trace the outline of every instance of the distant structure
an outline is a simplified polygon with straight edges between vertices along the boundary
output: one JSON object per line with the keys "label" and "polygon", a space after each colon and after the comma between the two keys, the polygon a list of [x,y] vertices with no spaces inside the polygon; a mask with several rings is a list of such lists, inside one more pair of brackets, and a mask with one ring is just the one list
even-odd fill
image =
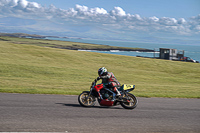
{"label": "distant structure", "polygon": [[159,57],[160,59],[173,60],[179,60],[184,57],[184,50],[171,49],[167,48],[160,48],[160,52]]}

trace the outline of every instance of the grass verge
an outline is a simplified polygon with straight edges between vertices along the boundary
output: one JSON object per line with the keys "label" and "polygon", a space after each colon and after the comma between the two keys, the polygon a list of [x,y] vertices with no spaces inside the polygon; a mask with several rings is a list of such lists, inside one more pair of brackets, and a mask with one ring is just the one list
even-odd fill
{"label": "grass verge", "polygon": [[[54,44],[58,45],[62,43],[62,45],[68,45],[74,42],[52,41],[46,40],[26,39],[20,38],[0,37],[0,92],[17,93],[47,94],[64,94],[75,95],[79,94],[84,90],[89,90],[92,81],[98,76],[97,71],[99,67],[105,66],[108,70],[113,72],[122,85],[123,83],[130,84],[135,84],[136,88],[133,92],[136,96],[143,97],[156,97],[191,98],[200,98],[200,64],[196,63],[179,62],[164,60],[135,57],[97,53],[60,49],[47,47],[44,45],[49,45]],[[83,45],[80,42],[79,45]]]}

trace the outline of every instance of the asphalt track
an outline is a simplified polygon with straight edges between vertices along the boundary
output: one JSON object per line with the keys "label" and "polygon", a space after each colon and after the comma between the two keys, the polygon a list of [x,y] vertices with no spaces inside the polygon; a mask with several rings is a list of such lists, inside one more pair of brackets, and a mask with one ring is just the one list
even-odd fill
{"label": "asphalt track", "polygon": [[111,108],[106,107],[102,107],[97,104],[91,108],[86,108],[82,107],[78,104],[77,97],[79,96],[52,95],[16,94],[0,93],[0,132],[53,132],[90,133],[164,133],[168,132],[173,133],[200,133],[200,99],[188,99],[166,98],[138,98],[139,102],[137,107],[133,110],[128,110],[124,109],[120,106],[111,107]]}

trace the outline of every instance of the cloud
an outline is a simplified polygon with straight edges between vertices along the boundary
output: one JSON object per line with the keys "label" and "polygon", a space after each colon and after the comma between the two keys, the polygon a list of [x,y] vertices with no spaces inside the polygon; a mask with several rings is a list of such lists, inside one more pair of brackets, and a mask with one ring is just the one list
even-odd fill
{"label": "cloud", "polygon": [[0,3],[0,7],[1,11],[5,11],[16,12],[14,11],[19,10],[26,11],[31,10],[35,8],[41,8],[41,7],[38,3],[34,2],[30,2],[26,0],[1,0]]}
{"label": "cloud", "polygon": [[114,10],[110,11],[110,15],[115,16],[126,16],[126,14],[124,10],[120,7],[114,7]]}
{"label": "cloud", "polygon": [[[142,32],[147,34],[158,33],[164,33],[180,35],[187,35],[200,34],[200,14],[197,16],[191,17],[187,22],[185,18],[174,19],[176,18],[163,17],[159,18],[155,16],[147,18],[148,17],[142,17],[138,14],[131,14],[127,13],[120,7],[114,7],[114,9],[110,11],[98,7],[92,8],[82,5],[77,5],[73,8],[66,10],[58,8],[53,5],[48,6],[50,7],[42,6],[38,3],[25,0],[0,0],[0,17],[13,17],[25,19],[30,19],[40,21],[49,21],[55,24],[66,27],[75,26],[92,26],[97,28],[101,27],[101,29],[109,29],[110,31],[114,31],[118,34],[120,33],[124,34],[125,33],[134,34]],[[42,25],[41,27],[38,27],[42,29]]]}

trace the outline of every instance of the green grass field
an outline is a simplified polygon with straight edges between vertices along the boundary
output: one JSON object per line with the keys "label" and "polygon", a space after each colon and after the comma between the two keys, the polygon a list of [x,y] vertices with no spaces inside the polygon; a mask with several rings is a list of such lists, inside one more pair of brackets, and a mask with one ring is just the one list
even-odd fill
{"label": "green grass field", "polygon": [[[98,76],[97,73],[98,69],[103,66],[107,68],[109,71],[113,72],[121,84],[135,84],[136,88],[132,93],[139,97],[164,97],[187,98],[200,98],[200,64],[196,63],[180,62],[164,60],[135,57],[116,55],[78,51],[54,48],[46,47],[46,45],[72,45],[72,42],[55,41],[31,39],[18,38],[4,37],[0,37],[0,92],[15,93],[51,94],[65,94],[76,95],[85,90],[89,90],[92,81]],[[86,46],[92,44],[83,44],[79,43],[78,45],[82,45]]]}

